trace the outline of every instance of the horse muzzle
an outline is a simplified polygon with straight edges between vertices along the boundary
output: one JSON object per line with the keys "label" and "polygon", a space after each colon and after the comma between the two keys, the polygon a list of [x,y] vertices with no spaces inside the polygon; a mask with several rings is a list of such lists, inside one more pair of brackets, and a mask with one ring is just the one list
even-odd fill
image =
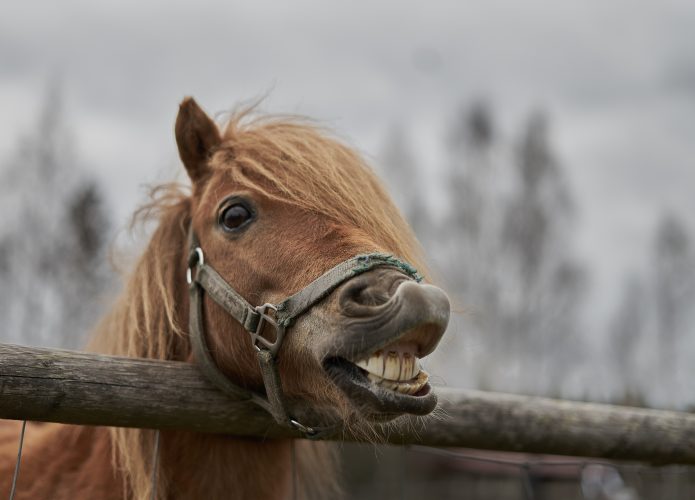
{"label": "horse muzzle", "polygon": [[437,398],[428,381],[428,374],[420,367],[420,359],[434,351],[446,329],[450,314],[450,304],[447,295],[437,286],[418,283],[391,269],[384,268],[374,270],[351,280],[337,290],[338,326],[339,332],[326,347],[322,365],[331,378],[363,415],[373,420],[388,420],[404,413],[422,415],[430,413],[436,406]]}

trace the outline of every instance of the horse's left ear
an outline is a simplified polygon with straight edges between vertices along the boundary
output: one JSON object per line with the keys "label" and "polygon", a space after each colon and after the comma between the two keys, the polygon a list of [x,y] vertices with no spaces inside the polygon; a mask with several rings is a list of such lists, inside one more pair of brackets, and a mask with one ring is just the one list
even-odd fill
{"label": "horse's left ear", "polygon": [[180,106],[175,127],[175,134],[180,157],[191,179],[194,184],[202,180],[209,172],[208,160],[211,153],[221,142],[220,132],[213,120],[207,116],[192,97],[185,97]]}

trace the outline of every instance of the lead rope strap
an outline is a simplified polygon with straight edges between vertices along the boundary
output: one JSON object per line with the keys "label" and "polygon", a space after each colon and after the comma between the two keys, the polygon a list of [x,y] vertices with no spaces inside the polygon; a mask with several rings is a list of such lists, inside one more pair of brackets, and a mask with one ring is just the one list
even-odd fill
{"label": "lead rope strap", "polygon": [[257,353],[257,357],[266,390],[266,396],[270,405],[268,410],[277,422],[283,425],[291,426],[290,419],[287,410],[287,404],[282,387],[274,355],[268,350],[260,348]]}
{"label": "lead rope strap", "polygon": [[15,495],[17,482],[19,474],[22,454],[23,448],[23,443],[25,435],[26,425],[26,420],[24,420],[22,424],[19,440],[18,453],[10,491],[9,500],[13,500]]}
{"label": "lead rope strap", "polygon": [[190,285],[189,299],[190,305],[189,329],[192,351],[198,367],[206,378],[224,393],[235,401],[250,400],[274,416],[270,403],[260,395],[234,384],[217,366],[210,351],[204,331],[203,295],[206,291],[200,283],[193,281]]}
{"label": "lead rope strap", "polygon": [[191,346],[194,357],[205,376],[228,395],[237,400],[244,400],[252,398],[250,391],[244,389],[233,383],[218,369],[208,346],[204,331],[203,294],[206,290],[197,282],[193,282],[190,286],[189,296],[190,304],[190,311],[189,326]]}
{"label": "lead rope strap", "polygon": [[153,451],[152,463],[151,484],[151,491],[150,500],[156,500],[157,496],[158,475],[159,465],[159,458],[160,436],[160,430],[156,430]]}

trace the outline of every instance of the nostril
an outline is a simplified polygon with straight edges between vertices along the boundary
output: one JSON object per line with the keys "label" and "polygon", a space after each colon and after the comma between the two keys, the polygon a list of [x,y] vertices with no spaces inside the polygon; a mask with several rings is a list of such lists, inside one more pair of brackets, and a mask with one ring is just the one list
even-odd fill
{"label": "nostril", "polygon": [[348,284],[341,295],[341,302],[350,303],[361,303],[361,297],[362,293],[367,286],[366,283],[360,283],[354,282]]}
{"label": "nostril", "polygon": [[387,302],[390,297],[389,291],[383,282],[366,279],[359,277],[353,279],[345,286],[340,295],[340,304],[344,311],[354,310],[355,307],[370,307],[379,306]]}

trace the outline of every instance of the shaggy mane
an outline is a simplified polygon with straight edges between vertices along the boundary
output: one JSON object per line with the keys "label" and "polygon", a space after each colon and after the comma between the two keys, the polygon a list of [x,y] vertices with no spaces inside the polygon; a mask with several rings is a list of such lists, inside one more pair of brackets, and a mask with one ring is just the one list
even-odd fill
{"label": "shaggy mane", "polygon": [[[360,228],[365,234],[424,271],[421,253],[411,230],[372,171],[358,154],[317,126],[297,117],[258,117],[252,108],[233,114],[224,128],[223,141],[212,157],[212,168],[223,168],[235,183],[260,192],[269,197],[291,203],[308,211],[324,214],[337,222]],[[189,352],[187,325],[180,324],[184,316],[179,298],[185,286],[185,271],[183,267],[187,229],[192,216],[190,190],[180,185],[164,185],[155,189],[151,202],[136,212],[134,219],[156,222],[157,226],[147,247],[128,277],[122,294],[96,330],[90,349],[110,354],[158,359],[185,360]],[[149,499],[154,432],[149,430],[112,428],[110,432],[115,467],[124,477],[124,493],[127,498]],[[308,462],[297,466],[308,470],[299,477],[331,477],[330,471],[317,471],[321,466],[330,468],[332,461],[324,443],[307,443],[301,454]],[[167,478],[159,473],[158,497],[166,498]]]}

